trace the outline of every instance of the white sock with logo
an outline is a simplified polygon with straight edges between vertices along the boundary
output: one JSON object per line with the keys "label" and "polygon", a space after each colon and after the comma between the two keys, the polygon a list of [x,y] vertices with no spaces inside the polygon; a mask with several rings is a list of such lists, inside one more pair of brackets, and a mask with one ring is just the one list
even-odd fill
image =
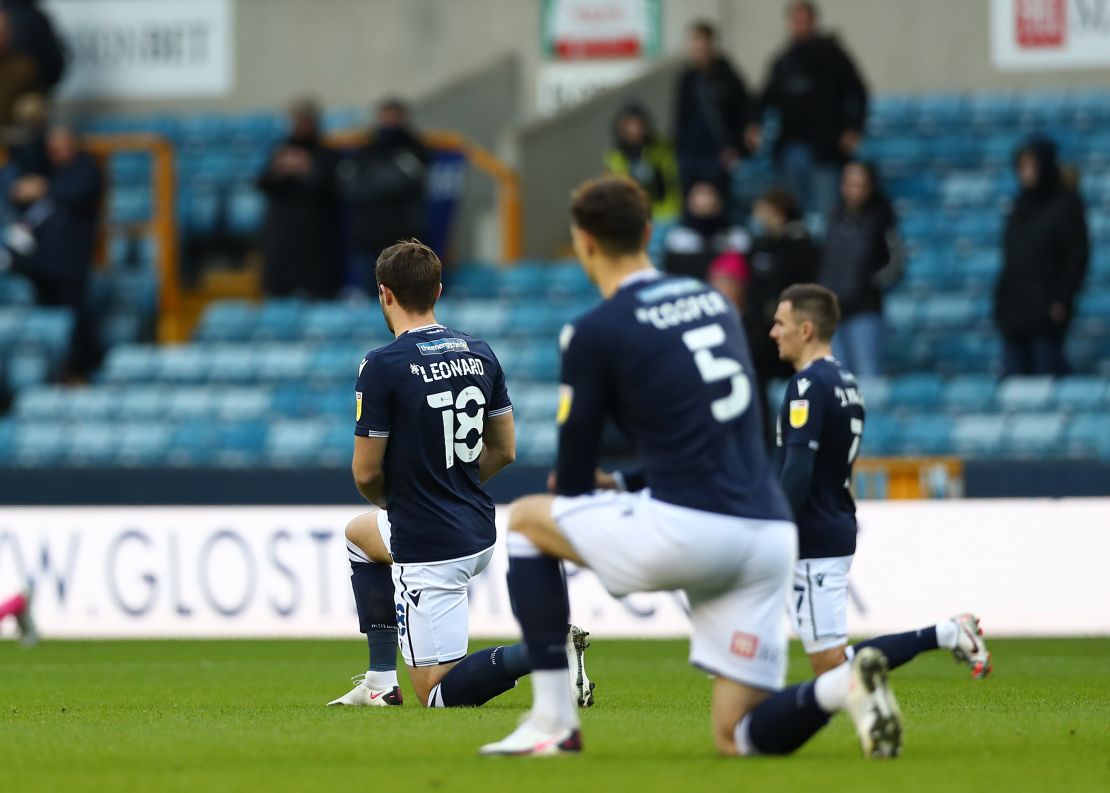
{"label": "white sock with logo", "polygon": [[832,714],[841,710],[845,707],[850,681],[851,663],[844,663],[821,675],[814,682],[814,693],[818,706],[827,713]]}
{"label": "white sock with logo", "polygon": [[368,688],[376,690],[391,689],[398,686],[397,671],[369,671],[366,673],[365,684]]}

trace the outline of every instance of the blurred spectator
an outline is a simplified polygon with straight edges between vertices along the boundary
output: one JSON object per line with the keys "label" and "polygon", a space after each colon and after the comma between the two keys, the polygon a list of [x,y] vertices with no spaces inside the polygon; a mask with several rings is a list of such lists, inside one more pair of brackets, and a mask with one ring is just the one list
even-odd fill
{"label": "blurred spectator", "polygon": [[38,0],[0,0],[0,7],[10,15],[13,31],[13,48],[29,57],[34,62],[37,73],[37,90],[49,94],[63,78],[66,67],[66,54],[49,17],[40,9]]}
{"label": "blurred spectator", "polygon": [[290,110],[290,135],[274,151],[257,182],[259,188],[267,197],[267,208],[262,235],[262,244],[264,256],[263,289],[267,296],[278,297],[301,295],[316,299],[334,298],[338,288],[337,199],[335,179],[337,155],[325,145],[320,135],[319,110],[311,100],[300,100]]}
{"label": "blurred spectator", "polygon": [[16,102],[13,108],[12,124],[3,130],[0,136],[0,147],[7,147],[8,161],[0,169],[0,229],[4,229],[15,220],[14,209],[8,201],[9,191],[14,180],[22,175],[31,174],[45,175],[50,171],[46,147],[47,107],[41,94],[24,94]]}
{"label": "blurred spectator", "polygon": [[1051,140],[1039,137],[1030,140],[1017,153],[1016,166],[1021,191],[1005,223],[1003,242],[1003,265],[995,290],[995,320],[1003,338],[1003,375],[1065,375],[1068,370],[1064,349],[1065,338],[1073,316],[1075,299],[1085,277],[1089,255],[1089,243],[1083,201],[1074,186],[1066,184],[1057,161],[1057,148]]}
{"label": "blurred spectator", "polygon": [[606,155],[605,164],[611,174],[632,178],[647,192],[652,202],[652,219],[657,222],[674,220],[680,214],[682,203],[677,164],[673,150],[667,143],[659,139],[647,110],[634,102],[622,109],[615,118],[613,125],[614,147]]}
{"label": "blurred spectator", "polygon": [[851,158],[859,145],[867,113],[867,90],[853,61],[833,35],[821,33],[817,27],[817,9],[815,3],[803,1],[791,2],[788,8],[789,43],[773,62],[762,97],[762,108],[778,113],[781,131],[775,143],[774,154],[782,179],[798,199],[805,212],[818,213],[823,221],[836,205],[840,171],[844,162]]}
{"label": "blurred spectator", "polygon": [[833,353],[850,370],[858,376],[880,375],[880,348],[883,294],[900,279],[904,270],[904,253],[893,206],[881,189],[875,168],[867,163],[851,162],[844,167],[841,182],[842,203],[830,215],[821,262],[819,282],[837,294],[841,309],[841,321],[833,340]]}
{"label": "blurred spectator", "polygon": [[81,151],[76,133],[68,127],[56,126],[49,131],[46,143],[50,169],[48,175],[31,172],[20,174],[11,186],[8,196],[20,215],[18,221],[8,228],[6,236],[13,266],[33,282],[40,305],[68,307],[76,316],[69,373],[84,377],[95,367],[99,353],[98,335],[86,300],[102,187],[101,175],[92,156]]}
{"label": "blurred spectator", "polygon": [[674,126],[680,178],[684,194],[697,182],[711,182],[727,200],[731,193],[730,172],[747,152],[745,141],[746,128],[755,120],[754,107],[742,78],[728,60],[717,51],[715,28],[709,22],[695,22],[689,30],[687,65],[679,78]]}
{"label": "blurred spectator", "polygon": [[707,280],[712,267],[725,268],[737,278],[737,292],[733,299],[741,302],[747,267],[744,254],[749,242],[748,235],[742,228],[730,225],[721,193],[715,185],[709,182],[698,182],[690,187],[681,221],[668,230],[663,239],[663,269],[669,273]]}
{"label": "blurred spectator", "polygon": [[[767,442],[771,442],[775,412],[768,410],[766,391],[767,386],[773,379],[788,379],[793,373],[792,367],[779,359],[777,347],[769,335],[781,293],[792,284],[814,282],[817,278],[821,253],[810,237],[795,198],[785,189],[771,188],[755,202],[751,227],[754,239],[747,257],[748,266],[744,303],[739,305],[755,368],[759,396],[765,420]],[[714,266],[709,279],[719,291],[735,299],[734,283],[738,280],[738,274],[729,271],[723,262]]]}
{"label": "blurred spectator", "polygon": [[15,102],[24,94],[34,91],[38,84],[37,72],[34,61],[28,56],[15,49],[13,40],[14,32],[11,16],[6,10],[0,10],[0,130],[11,124]]}
{"label": "blurred spectator", "polygon": [[368,295],[377,294],[373,263],[382,250],[398,241],[423,236],[426,216],[425,187],[430,155],[410,124],[408,105],[397,99],[388,99],[379,105],[371,141],[350,159],[339,165],[339,182],[342,192],[357,204],[356,216],[353,222],[353,245],[362,262],[363,285]]}

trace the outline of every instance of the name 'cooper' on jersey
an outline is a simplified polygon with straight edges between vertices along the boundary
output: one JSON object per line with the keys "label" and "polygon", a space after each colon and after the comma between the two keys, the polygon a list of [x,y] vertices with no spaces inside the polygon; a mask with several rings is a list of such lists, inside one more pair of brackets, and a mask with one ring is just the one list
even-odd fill
{"label": "name 'cooper' on jersey", "polygon": [[[485,419],[512,411],[502,368],[486,341],[436,324],[407,331],[390,344],[369,353],[360,366],[356,396],[356,435],[390,438],[384,460],[389,518],[393,528],[392,551],[395,561],[408,563],[446,561],[472,555],[492,546],[496,538],[493,501],[480,484],[478,463]],[[389,471],[404,472],[404,476],[389,476]]]}

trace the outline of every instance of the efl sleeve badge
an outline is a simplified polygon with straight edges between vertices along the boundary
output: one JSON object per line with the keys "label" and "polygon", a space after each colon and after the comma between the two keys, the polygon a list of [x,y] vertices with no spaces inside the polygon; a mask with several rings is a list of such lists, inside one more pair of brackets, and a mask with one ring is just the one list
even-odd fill
{"label": "efl sleeve badge", "polygon": [[809,401],[800,399],[798,400],[791,400],[789,406],[789,422],[791,427],[795,429],[799,429],[805,426],[808,421],[809,415]]}

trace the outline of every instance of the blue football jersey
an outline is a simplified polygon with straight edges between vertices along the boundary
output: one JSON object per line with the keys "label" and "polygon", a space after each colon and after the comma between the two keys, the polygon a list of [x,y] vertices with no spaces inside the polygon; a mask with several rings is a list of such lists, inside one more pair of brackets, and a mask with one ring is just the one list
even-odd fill
{"label": "blue football jersey", "polygon": [[865,407],[855,376],[832,357],[817,359],[795,374],[789,383],[777,424],[777,446],[803,445],[815,450],[816,456],[809,496],[796,519],[799,532],[799,558],[819,558],[851,555],[855,552],[857,528],[854,500],[850,490],[852,467],[859,450],[864,427]]}
{"label": "blue football jersey", "polygon": [[391,548],[395,561],[406,563],[436,562],[468,557],[491,547],[495,543],[494,503],[479,481],[479,458],[485,419],[512,411],[502,367],[486,342],[438,324],[407,331],[390,344],[368,353],[360,366],[356,389],[356,436],[389,438],[384,459],[385,490],[392,533]]}
{"label": "blue football jersey", "polygon": [[790,511],[764,447],[748,345],[735,310],[723,296],[694,278],[664,276],[645,270],[627,278],[616,293],[563,331],[562,386],[556,491],[565,496],[592,492],[603,424],[607,414],[630,436],[643,465],[643,479],[655,499],[698,510],[757,519],[790,520]]}

